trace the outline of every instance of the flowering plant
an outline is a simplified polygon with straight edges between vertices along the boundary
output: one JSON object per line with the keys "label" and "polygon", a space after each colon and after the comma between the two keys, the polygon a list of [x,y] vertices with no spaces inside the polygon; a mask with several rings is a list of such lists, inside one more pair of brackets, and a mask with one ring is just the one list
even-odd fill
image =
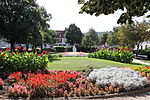
{"label": "flowering plant", "polygon": [[127,68],[123,68],[111,67],[107,67],[109,68],[105,68],[97,69],[93,70],[89,75],[89,77],[91,80],[96,82],[97,84],[105,86],[109,84],[113,85],[114,86],[118,86],[116,85],[122,86],[122,87],[125,91],[137,89],[142,88],[148,84],[148,82],[147,78],[143,77],[137,72],[131,69]]}
{"label": "flowering plant", "polygon": [[15,52],[10,53],[6,51],[2,51],[4,52],[0,52],[0,70],[3,72],[9,72],[24,71],[22,72],[34,71],[38,69],[39,69],[43,70],[47,68],[48,59],[47,55],[38,56],[38,54],[36,53],[31,53],[33,52],[29,53],[28,52],[20,53],[13,53]]}
{"label": "flowering plant", "polygon": [[[74,72],[69,72],[65,71],[67,72],[59,71],[49,71],[49,73],[48,74],[44,74],[38,73],[39,74],[29,73],[24,74],[21,72],[16,72],[12,74],[8,77],[8,81],[13,85],[15,83],[19,85],[22,85],[27,87],[31,92],[31,96],[36,97],[54,96],[63,96],[64,92],[63,90],[67,89],[68,87],[68,82],[75,81],[75,80],[79,74],[80,73]],[[13,93],[12,95],[14,95]]]}
{"label": "flowering plant", "polygon": [[2,89],[4,85],[4,81],[0,78],[0,91]]}
{"label": "flowering plant", "polygon": [[12,85],[14,86],[9,86],[8,88],[8,92],[10,96],[16,96],[14,97],[19,96],[28,96],[29,94],[29,93],[26,87],[22,85],[14,84]]}
{"label": "flowering plant", "polygon": [[128,51],[128,49],[122,49],[124,48],[117,50],[116,49],[112,51],[110,50],[106,50],[102,49],[95,53],[92,53],[88,55],[89,58],[93,58],[104,59],[112,60],[125,63],[131,63],[133,59],[134,55],[132,52]]}

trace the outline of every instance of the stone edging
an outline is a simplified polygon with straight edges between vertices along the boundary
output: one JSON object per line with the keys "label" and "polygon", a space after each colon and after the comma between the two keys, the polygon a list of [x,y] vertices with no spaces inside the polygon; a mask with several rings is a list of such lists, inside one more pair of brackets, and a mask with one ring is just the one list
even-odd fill
{"label": "stone edging", "polygon": [[[65,97],[51,98],[32,98],[34,100],[42,100],[40,99],[45,100],[67,100],[78,99],[76,100],[81,99],[93,99],[102,98],[106,98],[119,97],[129,95],[137,94],[150,91],[150,87],[146,87],[148,88],[144,88],[140,90],[138,90],[127,92],[117,93],[113,94],[99,95],[93,96],[89,96],[75,97],[71,97],[65,98]],[[23,100],[30,100],[31,98],[15,98],[11,97],[13,98],[5,97],[4,98],[0,96],[0,99],[4,100],[7,99],[14,99],[18,100],[16,99]]]}
{"label": "stone edging", "polygon": [[101,95],[91,96],[77,97],[68,97],[69,100],[72,99],[93,99],[102,98],[106,98],[119,97],[127,95],[130,95],[137,94],[150,91],[150,87],[146,87],[148,88],[144,88],[140,90],[136,90],[128,92],[126,92],[111,94]]}

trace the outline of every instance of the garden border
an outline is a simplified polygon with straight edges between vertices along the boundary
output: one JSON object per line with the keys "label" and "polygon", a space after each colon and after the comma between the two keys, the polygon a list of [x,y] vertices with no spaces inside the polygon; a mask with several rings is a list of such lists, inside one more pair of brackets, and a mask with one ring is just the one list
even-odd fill
{"label": "garden border", "polygon": [[150,87],[146,87],[148,88],[144,88],[140,90],[136,90],[132,91],[119,93],[111,94],[101,95],[91,96],[77,97],[68,97],[69,100],[72,99],[93,99],[102,98],[106,98],[119,97],[127,95],[130,95],[137,94],[150,91]]}
{"label": "garden border", "polygon": [[113,94],[99,95],[93,96],[89,96],[75,97],[70,97],[66,98],[64,97],[50,98],[29,98],[31,97],[24,98],[18,97],[20,98],[14,97],[9,97],[11,98],[7,97],[2,97],[5,95],[0,96],[0,99],[12,99],[27,100],[31,100],[29,99],[37,100],[41,100],[39,99],[46,100],[54,100],[52,99],[56,100],[60,100],[65,99],[65,100],[80,99],[91,99],[106,98],[119,97],[129,95],[127,96],[137,94],[150,91],[150,87],[146,87],[148,88],[144,88],[140,90],[136,90],[128,92],[117,93]]}

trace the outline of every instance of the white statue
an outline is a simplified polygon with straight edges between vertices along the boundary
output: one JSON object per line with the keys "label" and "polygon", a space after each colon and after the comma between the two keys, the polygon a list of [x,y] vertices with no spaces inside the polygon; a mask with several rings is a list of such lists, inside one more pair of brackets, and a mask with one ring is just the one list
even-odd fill
{"label": "white statue", "polygon": [[73,48],[73,52],[77,52],[77,49],[74,44]]}

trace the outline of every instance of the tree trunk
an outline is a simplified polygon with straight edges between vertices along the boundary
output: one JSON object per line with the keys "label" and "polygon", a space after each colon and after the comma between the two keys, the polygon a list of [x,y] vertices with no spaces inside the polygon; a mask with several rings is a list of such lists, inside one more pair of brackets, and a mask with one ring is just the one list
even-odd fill
{"label": "tree trunk", "polygon": [[138,57],[138,55],[139,47],[140,43],[137,43],[137,50],[136,57]]}
{"label": "tree trunk", "polygon": [[13,42],[11,42],[11,52],[15,51],[15,43]]}
{"label": "tree trunk", "polygon": [[29,44],[25,44],[26,46],[27,52],[29,49]]}
{"label": "tree trunk", "polygon": [[43,44],[41,44],[41,53],[43,50]]}

